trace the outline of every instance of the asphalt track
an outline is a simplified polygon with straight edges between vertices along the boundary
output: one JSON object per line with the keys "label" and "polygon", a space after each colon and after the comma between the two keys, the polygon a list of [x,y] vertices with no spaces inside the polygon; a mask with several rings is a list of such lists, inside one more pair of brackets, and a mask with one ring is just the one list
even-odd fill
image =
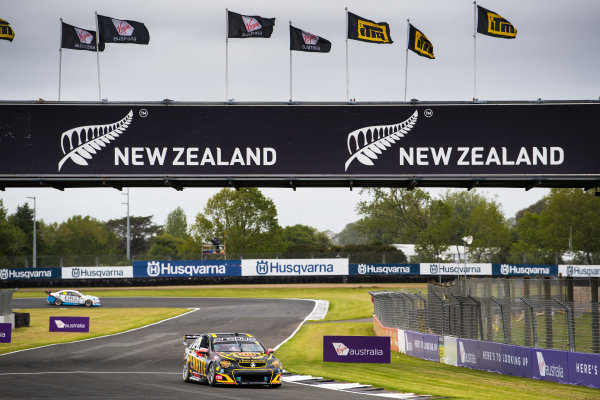
{"label": "asphalt track", "polygon": [[[268,347],[275,347],[291,335],[298,326],[314,308],[314,302],[305,300],[219,298],[102,298],[103,307],[186,307],[199,309],[176,318],[125,333],[84,341],[54,345],[0,356],[0,398],[7,399],[177,399],[200,397],[207,399],[283,399],[304,400],[308,398],[329,400],[374,399],[366,394],[328,390],[305,384],[285,383],[278,389],[259,387],[212,387],[202,384],[184,383],[181,374],[184,347],[181,340],[184,334],[208,332],[252,332]],[[56,307],[47,305],[43,298],[35,299],[14,299],[13,308]],[[81,307],[82,316],[95,311]]]}

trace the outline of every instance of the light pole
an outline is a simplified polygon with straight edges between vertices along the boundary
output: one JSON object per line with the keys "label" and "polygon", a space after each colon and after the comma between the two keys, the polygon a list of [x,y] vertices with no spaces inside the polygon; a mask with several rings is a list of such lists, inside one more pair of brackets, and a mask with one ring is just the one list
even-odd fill
{"label": "light pole", "polygon": [[127,221],[126,230],[126,255],[128,260],[131,259],[130,254],[130,225],[129,204],[129,187],[127,187],[127,191],[126,193],[122,193],[122,195],[127,196],[127,200],[126,203],[121,203],[126,205],[127,207],[127,218],[126,223]]}
{"label": "light pole", "polygon": [[36,196],[30,197],[29,196],[26,198],[33,199],[34,203],[34,207],[33,226],[33,268],[37,268],[37,242],[36,238],[37,234],[36,223]]}

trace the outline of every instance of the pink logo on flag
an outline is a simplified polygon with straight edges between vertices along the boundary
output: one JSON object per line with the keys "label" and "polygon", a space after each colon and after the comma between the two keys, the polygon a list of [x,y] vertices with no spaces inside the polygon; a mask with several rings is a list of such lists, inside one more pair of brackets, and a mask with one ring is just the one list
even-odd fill
{"label": "pink logo on flag", "polygon": [[120,36],[131,36],[133,33],[134,29],[130,24],[125,21],[115,19],[111,19],[117,31]]}
{"label": "pink logo on flag", "polygon": [[252,32],[258,30],[262,28],[262,26],[255,18],[244,16],[242,16],[243,21],[246,28],[248,32]]}
{"label": "pink logo on flag", "polygon": [[92,43],[93,36],[88,31],[78,28],[74,27],[75,30],[81,43],[88,44]]}
{"label": "pink logo on flag", "polygon": [[302,31],[302,36],[305,43],[305,44],[310,45],[314,45],[318,43],[319,37],[308,32]]}

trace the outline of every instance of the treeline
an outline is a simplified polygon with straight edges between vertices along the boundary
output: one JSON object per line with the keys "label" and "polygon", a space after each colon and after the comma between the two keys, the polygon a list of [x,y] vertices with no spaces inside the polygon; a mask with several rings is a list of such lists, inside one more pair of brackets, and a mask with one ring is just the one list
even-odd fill
{"label": "treeline", "polygon": [[[361,219],[348,225],[341,233],[323,232],[307,225],[279,226],[275,203],[256,188],[241,188],[237,190],[224,189],[211,197],[192,223],[188,223],[185,212],[179,207],[170,212],[164,224],[157,224],[151,216],[130,216],[130,252],[135,259],[199,259],[203,257],[204,245],[218,242],[226,250],[227,258],[265,258],[348,257],[354,262],[456,261],[450,253],[461,253],[464,237],[473,236],[473,241],[467,248],[469,262],[553,263],[567,258],[573,262],[585,264],[600,263],[600,199],[580,189],[553,189],[549,195],[511,218],[504,218],[499,204],[474,191],[449,191],[437,199],[419,189],[365,189],[369,199],[356,205]],[[126,263],[127,222],[125,217],[104,222],[88,216],[74,216],[61,223],[37,222],[37,243],[38,265],[61,265],[93,263],[108,264]],[[0,198],[0,245],[1,265],[22,265],[24,260],[31,262],[33,239],[33,211],[26,203],[9,215]],[[417,255],[410,260],[392,245],[397,243],[414,244]],[[299,207],[299,213],[310,212]]]}

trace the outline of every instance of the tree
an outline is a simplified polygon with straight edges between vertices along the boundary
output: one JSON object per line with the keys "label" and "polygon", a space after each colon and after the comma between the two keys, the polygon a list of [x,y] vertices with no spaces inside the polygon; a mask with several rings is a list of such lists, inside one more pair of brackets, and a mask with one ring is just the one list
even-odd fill
{"label": "tree", "polygon": [[278,223],[276,207],[272,200],[265,197],[257,188],[242,188],[235,190],[226,188],[217,193],[208,200],[203,213],[198,213],[195,222],[192,226],[191,231],[196,243],[209,243],[213,237],[217,237],[221,243],[225,245],[228,256],[237,256],[252,253],[281,252],[284,247],[281,238],[281,229]]}
{"label": "tree", "polygon": [[52,239],[49,248],[57,255],[104,255],[116,253],[117,237],[107,227],[105,223],[91,217],[76,215],[63,222],[59,225],[55,224],[51,225],[48,230],[54,229],[54,232],[45,232],[45,236]]}
{"label": "tree", "polygon": [[167,219],[165,225],[165,232],[173,236],[184,239],[189,236],[188,231],[187,219],[185,213],[181,207],[176,207],[172,212],[168,214]]}
{"label": "tree", "polygon": [[[28,203],[24,203],[22,206],[18,206],[16,212],[8,216],[8,223],[13,226],[16,227],[26,235],[26,239],[20,248],[19,254],[32,254],[33,246],[33,232],[34,210],[30,208]],[[44,248],[44,243],[42,238],[39,238],[39,224],[36,230],[38,230],[36,240],[38,249]]]}
{"label": "tree", "polygon": [[344,246],[350,244],[365,244],[369,241],[367,235],[361,225],[362,220],[360,220],[355,222],[347,224],[342,231],[335,235],[334,241],[337,245]]}
{"label": "tree", "polygon": [[[152,238],[159,232],[161,228],[152,222],[153,216],[130,216],[130,250],[132,256],[138,256],[147,252],[150,248],[152,244]],[[127,217],[117,219],[111,219],[106,224],[108,229],[118,237],[118,249],[121,254],[126,254],[127,234]]]}
{"label": "tree", "polygon": [[179,256],[180,252],[179,250],[184,243],[185,243],[185,239],[173,235],[167,232],[163,232],[153,238],[151,246],[147,253],[147,258],[151,259],[155,259],[170,256]]}
{"label": "tree", "polygon": [[298,224],[297,225],[285,227],[282,232],[283,240],[285,244],[287,253],[292,254],[320,253],[328,251],[332,245],[331,240],[327,237],[325,233],[317,231],[314,227]]}

